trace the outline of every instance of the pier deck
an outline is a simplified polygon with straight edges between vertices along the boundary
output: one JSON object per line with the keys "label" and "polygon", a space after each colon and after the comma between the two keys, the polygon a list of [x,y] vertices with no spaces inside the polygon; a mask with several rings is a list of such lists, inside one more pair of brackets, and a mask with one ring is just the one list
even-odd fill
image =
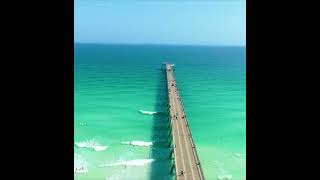
{"label": "pier deck", "polygon": [[169,105],[170,117],[172,141],[173,146],[172,152],[174,156],[174,167],[176,174],[176,180],[203,180],[204,178],[201,166],[197,154],[189,126],[184,110],[180,95],[176,85],[176,82],[173,73],[173,64],[166,64],[166,71]]}

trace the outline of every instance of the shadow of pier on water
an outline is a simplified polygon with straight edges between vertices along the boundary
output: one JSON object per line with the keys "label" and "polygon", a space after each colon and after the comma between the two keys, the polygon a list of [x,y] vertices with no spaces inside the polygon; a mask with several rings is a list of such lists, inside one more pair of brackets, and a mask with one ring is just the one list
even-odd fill
{"label": "shadow of pier on water", "polygon": [[155,107],[155,112],[161,112],[154,115],[153,118],[152,136],[152,140],[154,144],[151,151],[151,158],[156,160],[151,164],[150,174],[149,179],[154,180],[169,180],[174,178],[170,171],[172,166],[170,155],[169,140],[169,131],[170,131],[169,127],[170,123],[168,120],[168,105],[167,107],[168,102],[167,95],[166,78],[166,74],[164,70],[159,72],[158,83],[156,96]]}

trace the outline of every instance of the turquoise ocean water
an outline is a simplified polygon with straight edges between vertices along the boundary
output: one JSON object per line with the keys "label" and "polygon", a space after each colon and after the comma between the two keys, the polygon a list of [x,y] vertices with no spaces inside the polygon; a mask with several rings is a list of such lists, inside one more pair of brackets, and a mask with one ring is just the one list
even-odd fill
{"label": "turquoise ocean water", "polygon": [[244,180],[246,175],[246,47],[177,46],[143,45],[109,45],[87,44],[75,44],[75,60],[74,71],[75,77],[74,92],[75,104],[74,137],[75,141],[74,150],[75,179],[134,179],[172,179],[173,177],[170,173],[171,162],[169,158],[169,150],[167,145],[168,137],[166,106],[165,74],[160,70],[162,62],[167,61],[175,64],[175,74],[198,153],[206,179],[230,179]]}

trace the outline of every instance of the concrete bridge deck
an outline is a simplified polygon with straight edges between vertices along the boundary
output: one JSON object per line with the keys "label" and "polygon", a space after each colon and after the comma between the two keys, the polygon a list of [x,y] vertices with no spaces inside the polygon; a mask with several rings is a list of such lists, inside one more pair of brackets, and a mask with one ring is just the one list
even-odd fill
{"label": "concrete bridge deck", "polygon": [[176,174],[176,180],[203,180],[204,178],[201,166],[197,154],[194,142],[193,141],[192,136],[184,110],[176,83],[173,73],[173,64],[165,64],[166,66],[167,87],[168,93],[169,106],[170,116],[172,143],[172,153],[174,156],[174,167]]}

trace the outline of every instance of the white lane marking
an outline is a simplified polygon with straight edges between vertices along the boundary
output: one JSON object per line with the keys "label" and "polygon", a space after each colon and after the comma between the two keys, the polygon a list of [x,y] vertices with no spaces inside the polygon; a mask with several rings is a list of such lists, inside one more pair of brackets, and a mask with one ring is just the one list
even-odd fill
{"label": "white lane marking", "polygon": [[[193,168],[190,156],[188,145],[186,138],[186,136],[184,136],[185,145],[187,150],[188,160],[189,158],[189,164],[191,169],[191,173],[194,180],[195,178]],[[181,100],[179,104],[180,104],[180,105],[178,108],[178,113],[181,114],[181,110],[180,112],[181,108],[179,107],[181,107]],[[184,127],[182,127],[183,134],[186,135],[185,130],[184,132]],[[180,120],[180,125],[183,126],[181,123],[182,123],[182,118]],[[179,118],[180,117],[182,117],[180,114]],[[188,134],[187,137],[189,137]],[[177,95],[176,97],[178,97]]]}
{"label": "white lane marking", "polygon": [[[176,124],[176,127],[178,135],[179,142],[180,146],[181,156],[183,167],[183,171],[186,172],[186,168],[184,158],[183,159],[184,155],[182,146],[182,142],[180,136],[179,124],[178,124],[177,120],[175,120]],[[173,101],[174,107],[175,107],[176,107],[176,105],[174,98],[172,97],[173,95],[171,94],[172,99]],[[176,110],[177,112],[176,108],[175,108],[174,109],[175,114],[174,112],[175,115],[176,113]],[[187,176],[185,176],[185,179],[187,180]],[[173,80],[172,73],[171,75],[171,76]]]}
{"label": "white lane marking", "polygon": [[[175,137],[172,133],[173,142],[174,146],[173,149],[175,157],[175,158],[177,157],[177,153],[175,147],[175,142],[176,144]],[[170,119],[172,128],[175,128],[175,124],[174,126],[171,116],[172,118],[172,113],[170,110],[170,115],[171,115]],[[178,174],[177,166],[178,167],[179,167],[178,165],[178,161],[175,160],[176,167],[175,168],[176,174]],[[172,103],[170,100],[171,93],[169,93],[169,102],[170,108],[172,107],[171,103]],[[170,84],[168,80],[168,88],[171,92],[170,88]],[[168,74],[169,74],[167,71],[167,77],[169,77]]]}
{"label": "white lane marking", "polygon": [[[178,135],[179,143],[180,147],[180,151],[182,156],[181,160],[182,158],[183,170],[185,173],[185,164],[184,160],[183,156],[184,157],[182,149],[181,139],[180,136],[180,132],[178,126],[176,126],[177,131]],[[172,94],[174,92],[172,88],[172,86],[169,87],[172,89],[170,89],[172,92],[170,96],[171,96],[171,97],[173,101],[172,103],[175,104],[174,98],[172,98],[173,95]],[[171,74],[171,79],[173,79],[173,77],[171,73],[170,76]],[[175,108],[173,108],[174,112],[176,112]],[[185,179],[187,180],[187,176],[184,177],[186,177]],[[176,124],[178,125],[177,122]],[[174,107],[173,105],[172,107]]]}

